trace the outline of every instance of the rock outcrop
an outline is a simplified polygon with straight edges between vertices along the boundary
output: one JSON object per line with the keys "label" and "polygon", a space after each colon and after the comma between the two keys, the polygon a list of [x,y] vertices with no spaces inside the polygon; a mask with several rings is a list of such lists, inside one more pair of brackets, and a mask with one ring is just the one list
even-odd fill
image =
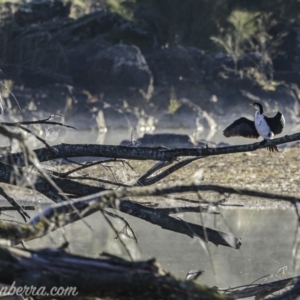
{"label": "rock outcrop", "polygon": [[179,129],[182,128],[194,128],[200,131],[207,129],[215,129],[217,126],[216,122],[213,119],[207,112],[203,110],[198,106],[187,99],[180,99],[179,101],[180,105],[178,109],[173,113],[166,113],[161,116],[158,120],[156,126],[158,129],[165,128]]}
{"label": "rock outcrop", "polygon": [[[69,18],[70,5],[61,0],[48,1],[42,0],[19,5],[6,2],[4,6],[6,10],[5,22],[1,23],[0,66],[0,79],[12,86],[11,91],[16,97],[24,113],[31,117],[41,117],[55,113],[63,114],[66,121],[77,127],[96,130],[123,129],[151,132],[155,129],[192,129],[196,131],[216,129],[218,121],[244,114],[249,102],[255,99],[262,102],[269,111],[280,109],[285,114],[287,121],[299,122],[299,107],[298,76],[292,76],[295,72],[299,73],[299,63],[294,59],[295,64],[289,63],[288,75],[282,67],[279,75],[274,69],[274,78],[279,78],[281,82],[273,82],[270,74],[274,65],[258,53],[247,53],[241,56],[236,66],[230,54],[220,53],[207,53],[192,45],[168,44],[168,33],[161,20],[152,20],[150,15],[142,9],[137,13],[135,22],[125,19],[119,15],[102,9],[75,19]],[[4,100],[4,113],[9,117],[20,112],[16,107],[12,94],[6,93]],[[289,42],[290,47],[296,53],[300,52],[297,37],[300,29],[292,29]],[[251,76],[237,72],[236,68],[253,72]],[[170,103],[174,98],[177,106],[175,110],[169,109]],[[265,82],[260,82],[260,72],[265,72]],[[175,97],[169,97],[172,90]]]}

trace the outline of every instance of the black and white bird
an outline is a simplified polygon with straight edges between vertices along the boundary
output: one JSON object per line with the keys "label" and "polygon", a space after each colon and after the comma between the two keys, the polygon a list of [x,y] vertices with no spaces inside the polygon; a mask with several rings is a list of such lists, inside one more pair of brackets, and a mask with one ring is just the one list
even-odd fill
{"label": "black and white bird", "polygon": [[[281,133],[285,125],[285,120],[283,115],[279,110],[274,117],[268,117],[263,114],[263,106],[259,103],[250,103],[256,110],[254,121],[252,121],[244,117],[241,118],[235,121],[224,130],[223,133],[225,137],[230,137],[239,136],[249,138],[258,138],[260,135],[265,141],[269,139],[273,139],[274,136]],[[266,148],[271,152],[278,152],[277,145]]]}

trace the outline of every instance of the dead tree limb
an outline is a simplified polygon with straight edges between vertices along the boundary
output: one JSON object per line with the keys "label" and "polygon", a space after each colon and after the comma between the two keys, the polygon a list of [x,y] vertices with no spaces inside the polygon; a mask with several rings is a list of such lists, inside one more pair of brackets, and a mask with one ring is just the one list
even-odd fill
{"label": "dead tree limb", "polygon": [[[127,237],[133,238],[137,244],[138,242],[138,241],[133,229],[132,228],[128,222],[122,217],[118,215],[107,211],[108,210],[103,210],[104,213],[111,217],[121,220],[125,225],[121,231],[118,234],[116,238],[119,238],[119,234],[121,233],[125,233]],[[131,235],[128,234],[129,231]]]}
{"label": "dead tree limb", "polygon": [[[185,234],[191,238],[198,237],[204,239],[204,230],[203,226],[195,224],[168,216],[167,213],[174,213],[174,210],[168,210],[146,207],[129,200],[123,200],[120,204],[119,210],[123,212],[162,227],[163,229],[172,231],[178,233]],[[32,224],[24,226],[18,229],[18,225],[14,226],[15,225],[4,226],[1,230],[1,222],[0,225],[0,233],[1,237],[13,240],[13,243],[19,243],[21,236],[17,239],[15,237],[15,232],[24,231],[24,240],[28,241],[42,236],[52,231],[59,229],[58,227],[54,226],[46,227],[46,223],[42,222],[35,223],[32,220]],[[239,248],[241,244],[240,240],[235,237],[231,234],[207,228],[209,241],[217,245],[230,246],[228,247]],[[98,211],[98,209],[94,209],[84,213],[79,214],[77,213],[71,213],[70,215],[66,216],[63,225],[61,222],[60,226],[66,225],[77,221]],[[105,210],[104,213],[120,218],[135,236],[134,232],[126,220],[119,216]],[[187,207],[182,211],[189,211],[198,212],[202,208],[196,207]],[[52,220],[48,220],[49,225]],[[37,229],[32,228],[31,225]],[[63,216],[60,217],[62,220]]]}
{"label": "dead tree limb", "polygon": [[[85,184],[67,179],[61,178],[52,178],[53,182],[66,194],[70,194],[74,197],[79,197],[95,193],[106,190],[106,189],[102,187],[98,187]],[[34,185],[34,187],[36,190],[55,202],[59,202],[63,200],[62,196],[46,179],[42,177],[38,177]]]}
{"label": "dead tree limb", "polygon": [[[73,201],[63,206],[59,204],[53,205],[47,208],[44,212],[44,217],[37,216],[31,220],[29,224],[21,224],[23,225],[1,222],[0,223],[0,238],[9,240],[14,244],[18,244],[23,240],[27,241],[41,237],[61,227],[76,221],[96,211],[101,208],[95,208],[88,211],[83,209],[86,207],[81,205],[81,209],[79,209],[78,205],[73,206]],[[119,210],[126,213],[162,227],[163,229],[186,235],[192,238],[197,237],[205,240],[204,231],[203,226],[184,221],[184,220],[174,218],[162,212],[158,212],[151,208],[146,207],[128,200],[125,200],[120,202]],[[207,235],[207,240],[217,246],[220,245],[239,249],[241,245],[241,241],[233,235],[228,233],[208,228],[205,228]],[[74,207],[81,213],[74,213]]]}
{"label": "dead tree limb", "polygon": [[[41,162],[66,157],[87,156],[120,158],[137,159],[145,160],[145,159],[165,161],[172,161],[180,156],[194,156],[194,158],[176,164],[153,178],[142,178],[142,183],[149,185],[159,180],[163,177],[192,161],[205,156],[247,151],[252,151],[261,148],[286,142],[294,141],[300,139],[300,133],[269,141],[264,144],[257,143],[249,145],[235,146],[216,148],[194,148],[172,149],[130,147],[118,146],[94,145],[73,145],[63,144],[52,147],[50,151],[47,147],[33,151]],[[24,167],[27,163],[23,152],[4,156],[0,161],[0,180],[4,182],[14,184],[11,180],[13,169],[9,164],[14,164],[14,168],[19,167]],[[94,187],[77,182],[67,181],[61,181],[57,178],[57,185],[66,193],[74,192],[76,196],[81,196],[91,194],[97,192]],[[53,190],[53,188],[49,190],[49,185],[43,178],[39,178],[35,186],[36,190],[44,193],[48,198],[60,199],[58,193]],[[22,135],[5,131],[4,134],[10,138],[23,139]],[[0,133],[3,133],[4,127],[0,127]],[[80,187],[77,185],[83,185]]]}
{"label": "dead tree limb", "polygon": [[[255,284],[251,286],[236,290],[232,289],[225,289],[227,290],[222,289],[218,290],[221,292],[222,290],[228,296],[235,299],[246,298],[255,296],[256,298],[254,299],[261,299],[273,293],[294,285],[300,280],[300,276],[296,277],[290,278],[274,281],[269,283],[259,284]],[[283,299],[281,300],[288,299],[295,299],[293,298],[283,298],[279,297],[271,298],[269,299]],[[298,288],[298,294],[297,294],[299,297],[299,291],[300,285]]]}
{"label": "dead tree limb", "polygon": [[29,216],[23,208],[11,197],[6,193],[4,189],[0,186],[0,195],[4,197],[13,207],[17,210],[24,220],[26,223],[26,218],[30,218]]}
{"label": "dead tree limb", "polygon": [[[261,192],[245,189],[235,189],[230,187],[213,185],[201,185],[191,182],[189,183],[168,187],[136,187],[124,188],[116,190],[109,190],[80,198],[71,202],[65,201],[61,203],[55,204],[47,208],[40,214],[35,216],[28,225],[24,225],[21,229],[13,224],[0,224],[0,235],[4,238],[17,241],[35,238],[45,235],[49,232],[67,224],[72,220],[72,214],[74,210],[80,212],[80,216],[89,214],[90,212],[107,207],[123,210],[125,213],[125,205],[122,204],[122,199],[129,197],[158,196],[174,193],[181,193],[203,191],[213,191],[221,193],[245,195],[253,197],[258,197],[276,200],[283,200],[295,203],[300,201],[300,199],[292,196]],[[177,220],[171,217],[167,216],[169,220],[176,227],[180,221],[183,227],[186,227],[184,234],[192,235],[197,229],[189,227],[190,225],[185,222]],[[164,228],[171,230],[170,223],[157,219],[149,213],[148,217],[146,213],[145,219]],[[237,249],[240,245],[240,241],[232,235],[233,239],[228,242],[226,240],[226,246],[234,244]],[[130,214],[134,214],[133,210],[127,209],[126,213]],[[148,214],[147,207],[140,207]],[[220,243],[220,239],[216,239],[216,244]]]}
{"label": "dead tree limb", "polygon": [[280,295],[269,298],[271,300],[295,300],[299,299],[300,291],[300,279],[298,276],[298,280],[294,287],[288,291],[285,292]]}
{"label": "dead tree limb", "polygon": [[[30,165],[34,165],[36,168],[41,170],[41,168],[38,168],[38,162],[36,158],[35,153],[29,149],[26,145],[25,138],[23,134],[18,132],[14,132],[9,130],[4,126],[0,126],[0,134],[4,135],[10,139],[14,139],[18,141],[23,151],[19,153],[22,157],[22,162],[18,161],[18,158],[11,154],[2,157],[0,161],[0,181],[5,183],[17,185],[18,180],[15,175],[15,171],[18,170],[18,175],[22,176],[23,172],[22,167],[27,167]],[[95,187],[70,180],[66,179],[55,178],[51,181],[65,193],[76,194],[74,195],[78,196],[88,195],[105,189],[101,187]],[[60,201],[65,199],[57,188],[56,188],[51,184],[49,178],[45,178],[45,171],[43,176],[37,176],[37,181],[33,184],[33,188],[42,193],[49,198],[55,201]],[[50,152],[54,151],[52,148],[47,150],[51,151]]]}
{"label": "dead tree limb", "polygon": [[[191,300],[195,299],[212,300],[230,299],[229,297],[220,294],[205,286],[199,285],[191,281],[184,281],[176,279],[171,275],[165,273],[154,259],[146,261],[134,262],[130,262],[114,256],[104,255],[99,258],[90,258],[69,254],[59,249],[42,249],[38,251],[34,251],[12,248],[0,248],[0,282],[10,285],[14,284],[17,287],[31,287],[44,287],[45,291],[54,297],[53,291],[53,287],[64,289],[70,292],[70,287],[74,287],[73,291],[76,296],[83,297],[119,299],[154,299],[158,300],[162,299],[166,300],[173,299]],[[28,294],[22,295],[27,298],[31,295],[32,290],[28,289]]]}
{"label": "dead tree limb", "polygon": [[[148,170],[136,181],[135,185],[140,186],[150,185],[148,184],[149,178],[150,176],[159,170],[171,164],[172,164],[172,162],[166,161],[161,161],[157,162]],[[155,176],[154,176],[150,178],[153,179],[153,177],[157,177]]]}
{"label": "dead tree limb", "polygon": [[[23,225],[0,223],[0,237],[10,240],[14,243],[18,243],[22,240],[28,240],[44,236],[50,232],[75,221],[74,213],[78,215],[77,219],[87,215],[99,209],[101,210],[107,207],[117,208],[121,211],[140,218],[159,226],[167,230],[187,235],[192,238],[196,236],[204,239],[204,228],[200,225],[187,222],[171,217],[163,212],[155,211],[155,209],[146,207],[140,204],[130,201],[121,199],[130,195],[132,191],[135,196],[150,196],[156,189],[151,189],[143,187],[138,187],[121,190],[116,190],[106,191],[94,195],[93,197],[89,196],[72,201],[65,201],[46,208],[43,213],[36,216],[31,220],[29,224]],[[208,240],[216,245],[220,245],[232,247],[238,249],[241,245],[241,241],[231,234],[207,228]]]}
{"label": "dead tree limb", "polygon": [[[11,206],[7,207],[6,206],[4,207],[0,207],[0,213],[4,211],[11,211],[18,210],[14,207],[9,207]],[[34,211],[35,210],[35,206],[31,206],[32,205],[28,206],[21,206],[23,210],[25,210]]]}
{"label": "dead tree limb", "polygon": [[92,167],[97,165],[101,165],[105,163],[112,162],[119,162],[127,164],[132,170],[133,170],[129,163],[128,162],[124,160],[110,159],[105,159],[107,160],[103,160],[90,163],[85,163],[85,164],[66,172],[58,172],[52,171],[52,173],[56,176],[63,178],[65,178],[72,174],[72,173],[77,172],[84,169]]}
{"label": "dead tree limb", "polygon": [[186,159],[176,163],[165,170],[156,175],[153,175],[151,178],[150,176],[155,172],[163,167],[167,166],[168,165],[172,163],[167,161],[162,161],[157,163],[148,171],[140,177],[137,181],[135,185],[149,186],[157,182],[171,174],[183,167],[198,159],[203,158],[201,157],[195,157],[197,158],[192,158]]}
{"label": "dead tree limb", "polygon": [[[201,148],[187,148],[169,149],[153,147],[131,147],[123,146],[105,145],[83,144],[62,144],[51,147],[55,150],[50,152],[48,148],[42,148],[34,150],[40,162],[53,160],[65,157],[80,157],[84,156],[101,157],[120,159],[147,160],[172,161],[179,157],[184,157],[188,156],[197,157],[216,155],[235,153],[242,152],[255,151],[259,149],[300,140],[300,133],[295,133],[295,134],[282,137],[267,141],[266,143],[257,142],[252,144],[243,145],[212,148],[207,147]],[[23,161],[22,153],[17,153],[12,155],[21,165]]]}
{"label": "dead tree limb", "polygon": [[173,214],[187,212],[205,213],[212,214],[219,214],[221,213],[211,208],[210,205],[206,204],[208,205],[185,206],[181,206],[173,207],[175,206],[170,207],[156,208],[152,208],[157,212],[161,212],[165,214]]}
{"label": "dead tree limb", "polygon": [[[197,237],[201,238],[204,241],[208,241],[216,245],[216,246],[220,245],[235,248],[233,249],[238,249],[242,246],[241,240],[237,238],[233,235],[225,232],[212,229],[207,227],[204,230],[204,227],[200,225],[187,222],[183,220],[172,217],[164,213],[157,211],[156,210],[128,200],[124,200],[120,202],[118,209],[123,212],[127,213],[131,215],[147,221],[155,225],[162,227],[163,229],[179,233],[184,234],[192,238]],[[205,230],[207,235],[207,240],[205,234]]]}
{"label": "dead tree limb", "polygon": [[[129,209],[126,211],[126,206],[121,199],[128,197],[159,196],[174,193],[181,193],[203,191],[214,191],[222,193],[245,195],[253,197],[259,197],[267,199],[282,200],[288,201],[294,203],[300,201],[300,199],[292,196],[261,192],[245,189],[236,189],[228,187],[213,185],[201,185],[194,183],[188,183],[169,187],[137,187],[125,188],[117,190],[104,191],[93,195],[80,198],[76,200],[72,201],[72,205],[65,202],[53,205],[47,208],[39,215],[38,215],[30,221],[30,225],[36,225],[42,222],[44,230],[42,235],[46,234],[50,227],[49,222],[53,222],[51,226],[55,228],[67,224],[70,217],[66,218],[66,215],[73,213],[75,208],[83,214],[81,215],[85,215],[90,211],[101,208],[110,207],[118,209],[130,214],[138,214]],[[155,216],[147,215],[149,208],[145,207],[140,207],[146,212],[145,219],[146,219],[154,224],[157,224],[167,229],[172,229],[169,227],[165,227],[172,223],[156,220]],[[198,231],[186,228],[184,234],[190,234],[194,231]],[[239,240],[235,238],[236,247],[239,247]],[[169,217],[171,222],[176,223],[176,219]],[[225,243],[230,245],[234,244],[231,240],[231,243]],[[184,223],[186,227],[190,226]],[[160,222],[159,224],[155,222]]]}
{"label": "dead tree limb", "polygon": [[51,115],[47,118],[34,121],[30,121],[12,122],[0,122],[0,125],[4,126],[13,127],[18,127],[21,125],[29,125],[38,124],[51,125],[55,125],[59,126],[73,129],[77,130],[78,129],[74,127],[69,125],[66,125],[60,122],[51,121],[52,119],[56,117],[56,116],[60,117],[62,116],[58,114],[54,114],[52,115]]}

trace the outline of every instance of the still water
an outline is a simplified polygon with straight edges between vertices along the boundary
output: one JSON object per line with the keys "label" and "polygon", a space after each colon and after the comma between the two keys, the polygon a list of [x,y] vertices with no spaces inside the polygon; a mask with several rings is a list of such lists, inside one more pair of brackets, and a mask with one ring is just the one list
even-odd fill
{"label": "still water", "polygon": [[[205,226],[229,232],[242,239],[242,247],[238,250],[221,246],[217,247],[209,243],[208,247],[212,258],[212,263],[205,250],[197,238],[192,239],[186,236],[168,231],[139,219],[124,214],[120,214],[129,222],[139,240],[137,245],[133,240],[123,235],[122,237],[128,245],[135,259],[147,259],[155,257],[165,270],[183,279],[190,269],[196,270],[201,269],[206,271],[199,281],[210,286],[225,288],[248,284],[265,275],[271,275],[269,281],[291,276],[299,275],[300,263],[294,267],[293,246],[297,221],[296,214],[293,209],[250,209],[242,208],[230,209],[221,210],[222,215],[203,215]],[[66,227],[65,231],[58,231],[37,240],[26,242],[30,247],[35,248],[60,246],[67,239],[70,243],[70,249],[72,253],[95,256],[104,251],[126,257],[124,250],[100,213],[96,213],[85,220],[91,225],[92,231],[81,221],[77,222]],[[176,215],[184,220],[201,224],[199,215],[194,213]],[[112,220],[119,231],[124,227],[123,222]],[[30,212],[31,216],[48,205],[46,204],[39,204],[36,212]],[[15,220],[21,221],[17,213],[7,213]],[[281,276],[275,274],[283,267],[286,272],[281,272]],[[1,217],[7,219],[7,215]]]}

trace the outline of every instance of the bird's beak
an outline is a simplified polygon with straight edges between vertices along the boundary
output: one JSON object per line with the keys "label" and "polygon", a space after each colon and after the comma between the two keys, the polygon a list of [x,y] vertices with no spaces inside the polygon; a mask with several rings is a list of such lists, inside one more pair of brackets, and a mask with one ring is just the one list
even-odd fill
{"label": "bird's beak", "polygon": [[251,103],[248,105],[255,106],[253,105],[255,104]]}

